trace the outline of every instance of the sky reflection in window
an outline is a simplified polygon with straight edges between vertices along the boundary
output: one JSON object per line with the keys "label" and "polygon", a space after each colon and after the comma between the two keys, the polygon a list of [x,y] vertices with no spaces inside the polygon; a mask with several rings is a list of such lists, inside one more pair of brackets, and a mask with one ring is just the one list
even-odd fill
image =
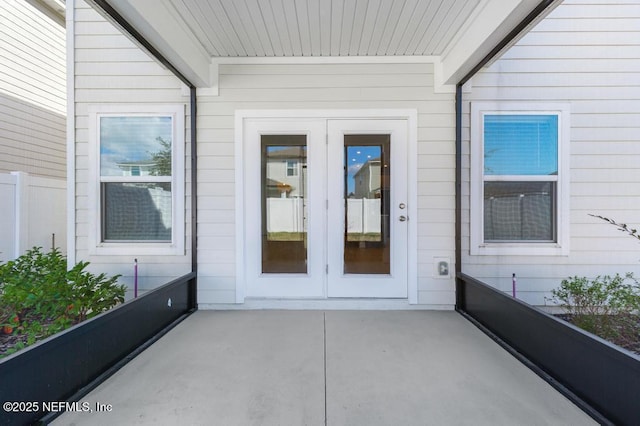
{"label": "sky reflection in window", "polygon": [[133,170],[140,175],[171,176],[170,162],[171,156],[172,128],[172,118],[168,116],[102,116],[100,120],[100,176],[132,176]]}
{"label": "sky reflection in window", "polygon": [[558,175],[558,115],[484,115],[484,175]]}

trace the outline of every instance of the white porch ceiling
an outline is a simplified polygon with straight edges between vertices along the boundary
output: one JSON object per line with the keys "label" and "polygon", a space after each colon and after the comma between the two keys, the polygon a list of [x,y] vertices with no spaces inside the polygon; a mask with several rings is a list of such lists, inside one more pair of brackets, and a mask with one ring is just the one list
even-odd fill
{"label": "white porch ceiling", "polygon": [[454,84],[483,57],[528,14],[537,6],[539,0],[155,0],[107,0],[110,4],[196,86],[207,87],[215,84],[216,76],[212,76],[212,65],[222,58],[227,61],[266,58],[314,58],[325,61],[329,58],[360,58],[385,58],[386,62],[401,57],[404,63],[410,58],[420,58],[434,63],[441,83]]}
{"label": "white porch ceiling", "polygon": [[461,28],[478,4],[480,0],[436,0],[430,1],[408,0],[238,0],[171,0],[166,3],[173,7],[211,57],[336,56],[441,55],[453,37]]}

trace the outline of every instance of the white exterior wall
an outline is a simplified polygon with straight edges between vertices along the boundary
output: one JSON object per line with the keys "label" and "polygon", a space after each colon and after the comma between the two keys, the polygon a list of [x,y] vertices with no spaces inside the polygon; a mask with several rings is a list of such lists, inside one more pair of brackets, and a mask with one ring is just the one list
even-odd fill
{"label": "white exterior wall", "polygon": [[[537,305],[545,305],[545,296],[565,278],[576,275],[593,277],[597,275],[633,272],[640,277],[640,243],[588,214],[597,214],[636,226],[640,225],[640,60],[640,2],[596,2],[576,0],[566,0],[493,64],[476,75],[465,87],[464,95],[463,206],[463,271],[505,291],[511,291],[511,273],[517,273],[519,298]],[[526,102],[568,102],[570,106],[571,136],[570,149],[570,252],[568,256],[469,256],[469,249],[469,143],[470,101],[503,101]]]}
{"label": "white exterior wall", "polygon": [[190,200],[190,161],[186,160],[185,181],[185,255],[166,256],[152,255],[128,255],[124,256],[90,255],[88,245],[89,217],[89,105],[111,105],[134,104],[138,105],[177,104],[186,104],[185,131],[186,136],[185,156],[189,157],[189,96],[183,85],[172,73],[161,66],[82,0],[77,0],[75,6],[74,28],[75,108],[75,248],[75,261],[91,261],[90,270],[123,275],[120,282],[132,285],[134,257],[138,259],[139,288],[143,290],[153,288],[191,271]]}
{"label": "white exterior wall", "polygon": [[452,279],[434,279],[433,257],[448,257],[454,260],[455,186],[455,106],[453,93],[434,93],[431,64],[291,64],[278,65],[220,65],[219,96],[206,96],[204,91],[198,95],[198,174],[199,236],[198,241],[199,303],[234,303],[236,294],[235,266],[235,227],[234,114],[237,109],[391,109],[416,109],[418,113],[418,182],[408,183],[417,186],[418,200],[418,278],[419,302],[440,305],[452,306],[454,302],[454,284]]}
{"label": "white exterior wall", "polygon": [[0,4],[0,172],[22,171],[34,175],[62,179],[66,177],[65,141],[66,101],[65,28],[24,0],[3,0]]}

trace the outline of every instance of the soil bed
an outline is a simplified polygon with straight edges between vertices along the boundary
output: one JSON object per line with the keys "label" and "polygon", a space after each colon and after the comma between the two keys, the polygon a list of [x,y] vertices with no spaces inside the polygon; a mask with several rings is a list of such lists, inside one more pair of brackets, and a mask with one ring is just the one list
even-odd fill
{"label": "soil bed", "polygon": [[17,343],[21,341],[26,345],[27,339],[27,335],[5,334],[0,331],[0,357],[5,356],[10,349],[14,347]]}

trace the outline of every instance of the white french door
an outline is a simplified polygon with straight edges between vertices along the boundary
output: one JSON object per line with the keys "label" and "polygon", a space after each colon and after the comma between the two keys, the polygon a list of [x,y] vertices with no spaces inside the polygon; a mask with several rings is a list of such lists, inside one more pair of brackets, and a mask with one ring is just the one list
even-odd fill
{"label": "white french door", "polygon": [[407,298],[407,120],[347,119],[249,119],[243,120],[243,169],[244,237],[243,241],[245,296],[262,298]]}
{"label": "white french door", "polygon": [[328,161],[327,171],[328,187],[327,232],[328,256],[327,297],[396,298],[407,298],[407,149],[407,122],[400,120],[333,120],[328,123]]}

